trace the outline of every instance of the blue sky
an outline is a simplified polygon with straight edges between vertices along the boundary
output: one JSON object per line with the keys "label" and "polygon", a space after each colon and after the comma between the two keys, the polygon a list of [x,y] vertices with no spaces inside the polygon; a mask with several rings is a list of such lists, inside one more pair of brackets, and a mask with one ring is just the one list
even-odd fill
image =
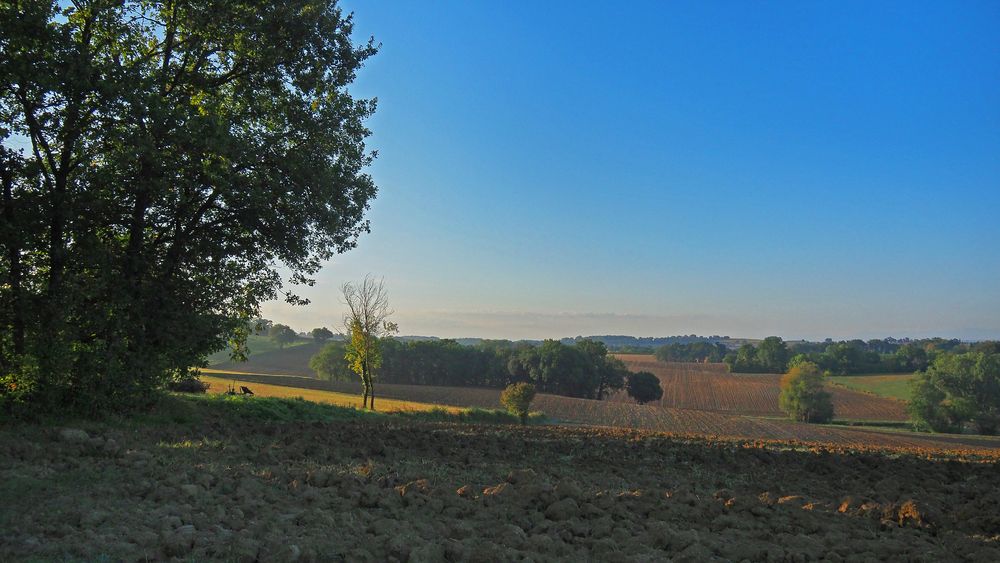
{"label": "blue sky", "polygon": [[402,334],[531,338],[600,334],[666,335],[695,333],[755,337],[777,334],[789,338],[908,336],[1000,337],[1000,4],[993,2],[626,2],[351,2],[342,5],[355,13],[358,40],[373,34],[383,49],[362,71],[352,92],[380,100],[370,124],[379,158],[371,171],[381,191],[369,214],[373,232],[325,267],[316,286],[301,292],[314,302],[306,308],[267,303],[264,315],[302,330],[339,324],[338,285],[369,273],[384,277]]}

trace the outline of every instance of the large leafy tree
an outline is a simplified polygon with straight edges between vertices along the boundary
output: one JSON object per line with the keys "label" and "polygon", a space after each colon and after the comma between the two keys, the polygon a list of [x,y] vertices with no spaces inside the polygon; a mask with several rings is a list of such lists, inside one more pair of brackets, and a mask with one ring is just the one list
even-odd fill
{"label": "large leafy tree", "polygon": [[323,343],[335,337],[332,331],[325,327],[313,328],[310,334],[317,343]]}
{"label": "large leafy tree", "polygon": [[784,373],[786,369],[789,358],[789,350],[786,343],[779,337],[775,336],[769,336],[762,341],[756,351],[757,363],[763,371],[770,373]]}
{"label": "large leafy tree", "polygon": [[287,325],[281,324],[274,324],[269,330],[268,335],[280,348],[284,348],[287,345],[295,342],[298,336],[294,330]]}
{"label": "large leafy tree", "polygon": [[346,359],[347,351],[347,346],[344,342],[334,341],[328,343],[316,354],[310,358],[309,366],[317,375],[319,379],[335,381],[349,381],[356,377]]}
{"label": "large leafy tree", "polygon": [[943,354],[937,357],[934,362],[927,370],[917,373],[913,383],[913,395],[909,405],[909,413],[918,427],[945,432],[960,432],[966,423],[971,421],[980,434],[996,434],[1000,428],[1000,354],[970,352],[962,354]]}
{"label": "large leafy tree", "polygon": [[612,392],[621,390],[629,373],[623,362],[617,358],[609,355],[606,345],[602,342],[588,339],[584,339],[576,342],[574,346],[584,357],[589,369],[595,375],[590,379],[597,382],[596,390],[588,390],[588,398],[602,399]]}
{"label": "large leafy tree", "polygon": [[639,404],[644,404],[662,399],[663,391],[659,378],[653,373],[646,371],[641,371],[632,373],[628,376],[626,388],[627,394],[631,397]]}
{"label": "large leafy tree", "polygon": [[89,411],[143,404],[162,383],[235,338],[237,354],[249,320],[259,316],[259,303],[283,295],[293,303],[301,300],[282,289],[281,266],[294,283],[309,283],[323,260],[353,247],[368,225],[363,216],[377,189],[364,170],[374,156],[365,146],[365,120],[374,110],[374,101],[353,98],[347,88],[366,59],[377,51],[373,42],[352,43],[352,21],[330,0],[252,1],[187,0],[135,1],[80,0],[72,2],[3,2],[0,6],[0,177],[3,189],[0,212],[0,402],[20,399],[33,406]]}
{"label": "large leafy tree", "polygon": [[833,418],[834,410],[831,394],[824,390],[824,384],[823,375],[816,364],[808,361],[798,361],[781,379],[781,391],[779,397],[779,407],[794,420],[804,422],[828,422]]}

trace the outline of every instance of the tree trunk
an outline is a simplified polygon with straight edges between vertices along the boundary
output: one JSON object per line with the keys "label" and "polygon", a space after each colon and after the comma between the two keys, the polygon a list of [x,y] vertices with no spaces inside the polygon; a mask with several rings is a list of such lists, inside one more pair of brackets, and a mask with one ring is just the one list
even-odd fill
{"label": "tree trunk", "polygon": [[[9,240],[4,241],[8,244],[9,276],[8,282],[11,290],[11,328],[14,354],[19,357],[24,354],[25,342],[24,344],[25,329],[22,300],[22,270],[20,258],[21,251],[15,237],[11,236]],[[8,163],[4,162],[1,170],[3,189],[4,218],[8,228],[14,228],[16,214],[14,209],[13,188],[13,172],[9,168]]]}
{"label": "tree trunk", "polygon": [[375,397],[374,388],[373,384],[369,383],[370,389],[370,409],[375,412]]}

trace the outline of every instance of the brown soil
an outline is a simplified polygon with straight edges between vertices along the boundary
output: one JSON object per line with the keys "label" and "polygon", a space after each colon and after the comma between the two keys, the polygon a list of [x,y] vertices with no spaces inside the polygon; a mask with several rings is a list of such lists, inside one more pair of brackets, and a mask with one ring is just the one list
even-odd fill
{"label": "brown soil", "polygon": [[910,455],[849,454],[838,450],[790,451],[731,441],[685,440],[657,434],[622,430],[551,427],[494,427],[421,423],[395,419],[325,423],[226,422],[211,419],[193,426],[86,426],[85,431],[26,426],[0,430],[0,559],[217,559],[243,561],[433,561],[667,560],[682,561],[1000,560],[1000,472],[995,462],[933,461]]}
{"label": "brown soil", "polygon": [[[768,416],[784,416],[778,405],[781,376],[776,374],[729,374],[723,364],[701,364],[697,363],[661,362],[648,355],[618,355],[632,371],[649,371],[659,377],[664,393],[663,398],[655,404],[665,407],[701,410],[716,412]],[[858,420],[903,421],[908,419],[904,402],[888,398],[880,397],[828,384],[827,390],[832,394],[835,417],[839,419]],[[633,402],[626,394],[620,393],[610,399],[616,401]]]}

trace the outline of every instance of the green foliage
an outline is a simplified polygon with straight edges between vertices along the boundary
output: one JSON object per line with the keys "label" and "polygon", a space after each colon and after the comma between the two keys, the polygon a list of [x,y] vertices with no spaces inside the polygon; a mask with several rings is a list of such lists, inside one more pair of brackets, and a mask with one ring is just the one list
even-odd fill
{"label": "green foliage", "polygon": [[800,353],[792,356],[788,363],[788,368],[789,370],[804,363],[811,363],[815,364],[815,362],[811,362],[808,355]]}
{"label": "green foliage", "polygon": [[953,409],[953,405],[947,401],[947,393],[935,385],[930,374],[926,372],[918,372],[911,382],[911,398],[908,404],[908,411],[915,428],[919,430],[943,432],[960,432],[962,428],[962,420]]}
{"label": "green foliage", "polygon": [[360,377],[363,390],[363,407],[375,410],[375,399],[373,383],[383,358],[381,340],[390,335],[398,332],[398,325],[388,320],[393,312],[390,308],[387,293],[382,279],[377,280],[369,274],[359,283],[346,283],[340,288],[349,312],[343,318],[349,337],[346,350],[346,358],[350,367]]}
{"label": "green foliage", "polygon": [[654,354],[656,350],[654,348],[646,346],[626,345],[618,346],[613,349],[614,352],[620,354],[634,354],[645,355]]}
{"label": "green foliage", "polygon": [[655,355],[658,360],[666,362],[710,362],[715,363],[723,361],[729,350],[722,343],[700,341],[689,343],[672,343],[663,345],[655,350]]}
{"label": "green foliage", "polygon": [[310,333],[314,340],[321,343],[326,341],[332,339],[334,335],[332,331],[325,327],[321,327],[317,328],[314,328]]}
{"label": "green foliage", "polygon": [[765,373],[783,373],[787,368],[787,364],[789,357],[789,350],[786,344],[780,337],[774,336],[769,336],[763,340],[756,350],[757,361]]}
{"label": "green foliage", "polygon": [[600,342],[582,339],[569,346],[554,340],[545,341],[539,347],[530,344],[485,340],[474,346],[464,346],[453,340],[421,340],[404,342],[393,338],[379,340],[382,358],[379,380],[390,383],[503,388],[511,383],[530,382],[541,392],[602,400],[610,393],[622,389],[628,372],[623,362],[608,354],[607,347]]}
{"label": "green foliage", "polygon": [[946,432],[961,432],[965,425],[971,422],[978,433],[995,435],[1000,427],[1000,354],[980,352],[968,352],[963,354],[940,354],[927,370],[916,374],[912,386],[912,398],[909,404],[909,412],[914,423],[918,428]]}
{"label": "green foliage", "polygon": [[610,392],[622,389],[628,372],[623,363],[607,353],[605,345],[599,342],[583,339],[570,346],[554,340],[546,340],[539,346],[521,346],[510,353],[507,362],[508,373],[512,382],[531,381],[543,392],[575,397],[602,399]]}
{"label": "green foliage", "polygon": [[501,404],[513,415],[518,417],[522,424],[526,424],[530,410],[530,405],[536,394],[536,390],[534,385],[527,383],[515,383],[507,387],[502,393],[500,399]]}
{"label": "green foliage", "polygon": [[794,420],[804,422],[816,422],[820,423],[832,420],[834,412],[830,394],[824,390],[823,376],[818,366],[810,362],[805,361],[798,363],[793,367],[781,378],[781,392],[779,396],[779,407]]}
{"label": "green foliage", "polygon": [[[0,2],[0,247],[0,373],[5,379],[3,406],[27,401],[34,409],[92,414],[150,406],[165,383],[231,342],[237,355],[262,302],[284,294],[291,303],[303,301],[282,288],[284,271],[293,284],[309,283],[325,259],[354,247],[358,236],[368,230],[364,215],[377,189],[364,170],[374,158],[364,145],[375,101],[354,99],[347,89],[364,62],[378,50],[372,42],[352,45],[353,22],[331,0],[182,2],[124,0],[120,2]],[[26,151],[7,148],[26,144]]]}
{"label": "green foliage", "polygon": [[786,343],[780,337],[771,336],[766,338],[756,347],[749,343],[742,345],[735,354],[727,354],[724,360],[731,373],[784,373],[787,369],[790,353]]}
{"label": "green foliage", "polygon": [[662,399],[663,391],[659,379],[654,374],[646,371],[641,371],[629,374],[627,382],[627,393],[631,397],[639,404],[643,404]]}
{"label": "green foliage", "polygon": [[938,355],[950,352],[962,352],[974,348],[978,351],[990,350],[1000,345],[992,342],[982,342],[970,346],[959,341],[933,338],[916,341],[899,341],[892,339],[855,340],[836,342],[831,340],[821,343],[796,343],[790,351],[778,337],[768,337],[758,348],[746,343],[737,352],[727,354],[724,360],[732,373],[752,373],[756,372],[783,373],[786,369],[778,369],[781,365],[781,358],[795,353],[786,366],[790,368],[795,362],[808,361],[815,364],[822,370],[838,375],[886,373],[909,373],[926,368]]}
{"label": "green foliage", "polygon": [[280,349],[298,340],[298,336],[295,331],[288,326],[283,324],[275,324],[268,330],[268,335],[271,340],[276,343]]}
{"label": "green foliage", "polygon": [[349,340],[346,345],[345,358],[350,368],[363,379],[370,376],[382,365],[382,356],[378,337],[364,332],[360,323],[352,323]]}
{"label": "green foliage", "polygon": [[890,365],[896,371],[915,371],[924,370],[928,366],[929,358],[926,349],[918,344],[911,343],[903,346],[898,349],[893,356]]}
{"label": "green foliage", "polygon": [[495,341],[484,341],[474,346],[464,346],[451,339],[402,341],[388,337],[381,342],[383,361],[380,378],[383,382],[428,385],[489,387],[502,388],[508,383],[507,363],[510,353],[509,344]]}
{"label": "green foliage", "polygon": [[355,376],[347,359],[347,345],[342,342],[329,342],[321,350],[310,359],[309,366],[317,375],[318,379],[337,381],[351,381]]}

